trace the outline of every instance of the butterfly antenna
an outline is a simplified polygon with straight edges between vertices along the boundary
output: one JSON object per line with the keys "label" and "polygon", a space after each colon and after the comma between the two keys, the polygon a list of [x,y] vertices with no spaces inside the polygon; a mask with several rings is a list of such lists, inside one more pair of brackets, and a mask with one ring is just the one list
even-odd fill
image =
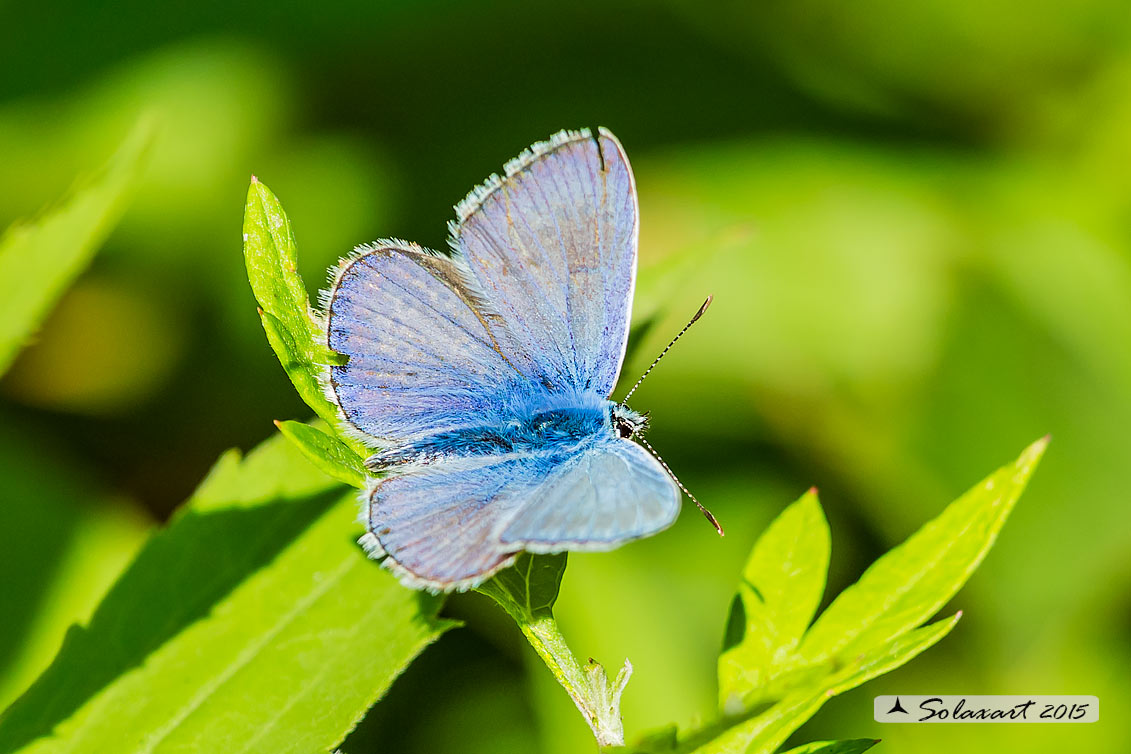
{"label": "butterfly antenna", "polygon": [[[690,320],[674,338],[669,343],[651,364],[628,392],[622,400],[619,405],[625,406],[628,400],[648,375],[675,344],[705,312],[713,300],[713,296],[708,296],[704,303]],[[688,493],[689,497],[693,497]]]}
{"label": "butterfly antenna", "polygon": [[[714,527],[720,536],[725,536],[723,529],[711,511],[701,504],[699,500],[694,496],[678,478],[667,464],[646,439],[637,434],[634,438],[643,444],[647,449],[659,462],[667,473],[687,497],[691,499],[706,518]],[[710,304],[710,298],[706,303]],[[707,304],[704,304],[704,310]]]}

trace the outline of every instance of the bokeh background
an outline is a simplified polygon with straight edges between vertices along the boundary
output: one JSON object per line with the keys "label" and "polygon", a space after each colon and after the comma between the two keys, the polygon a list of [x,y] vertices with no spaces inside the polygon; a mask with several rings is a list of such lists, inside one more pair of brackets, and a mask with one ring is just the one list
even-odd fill
{"label": "bokeh background", "polygon": [[[394,235],[442,249],[452,203],[525,146],[562,128],[604,124],[621,138],[636,170],[642,214],[640,318],[652,321],[624,371],[632,379],[709,292],[717,303],[633,399],[654,416],[653,443],[729,531],[722,541],[691,508],[671,531],[611,554],[572,556],[557,614],[575,650],[616,666],[627,654],[637,668],[624,700],[629,738],[668,723],[707,719],[715,706],[714,662],[739,569],[758,532],[787,503],[817,484],[834,532],[832,591],[1035,438],[1052,432],[1053,445],[989,559],[954,603],[966,616],[946,640],[901,670],[830,702],[794,739],[876,736],[886,751],[1131,751],[1131,729],[1120,720],[1131,699],[1131,503],[1126,482],[1131,398],[1131,14],[1122,0],[640,2],[397,2],[92,3],[64,0],[0,7],[0,224],[33,214],[106,160],[144,112],[160,124],[145,177],[120,225],[0,386],[0,706],[7,705],[51,658],[68,623],[83,619],[144,538],[182,502],[224,448],[253,446],[272,432],[271,419],[308,416],[264,341],[242,266],[239,229],[247,180],[253,172],[279,195],[298,233],[302,271],[312,291],[322,287],[326,268],[357,243]],[[342,747],[345,752],[592,752],[588,729],[507,620],[482,597],[462,596],[446,608],[469,623],[428,650]],[[895,693],[1090,693],[1101,697],[1102,722],[1088,726],[880,726],[871,721],[871,696]]]}

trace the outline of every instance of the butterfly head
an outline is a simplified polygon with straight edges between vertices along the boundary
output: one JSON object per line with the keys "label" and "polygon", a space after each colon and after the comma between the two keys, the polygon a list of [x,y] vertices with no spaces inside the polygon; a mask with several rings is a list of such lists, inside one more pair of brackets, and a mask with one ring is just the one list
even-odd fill
{"label": "butterfly head", "polygon": [[612,426],[620,438],[630,439],[646,430],[648,425],[649,418],[647,413],[639,413],[621,404],[614,404],[611,409]]}

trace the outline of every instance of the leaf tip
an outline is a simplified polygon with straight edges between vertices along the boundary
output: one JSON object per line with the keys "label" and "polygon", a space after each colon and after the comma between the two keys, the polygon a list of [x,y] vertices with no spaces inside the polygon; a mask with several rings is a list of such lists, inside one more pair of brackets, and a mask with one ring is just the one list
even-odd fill
{"label": "leaf tip", "polygon": [[253,215],[269,216],[275,214],[282,214],[282,209],[278,205],[278,200],[266,185],[256,175],[250,176],[247,196],[248,206],[245,210],[245,218],[250,211]]}
{"label": "leaf tip", "polygon": [[282,422],[279,420],[272,420],[275,427],[281,430],[282,426]]}
{"label": "leaf tip", "polygon": [[1021,470],[1026,474],[1030,473],[1033,468],[1041,459],[1051,440],[1051,435],[1047,434],[1034,442],[1023,451],[1021,455],[1017,460],[1016,467]]}

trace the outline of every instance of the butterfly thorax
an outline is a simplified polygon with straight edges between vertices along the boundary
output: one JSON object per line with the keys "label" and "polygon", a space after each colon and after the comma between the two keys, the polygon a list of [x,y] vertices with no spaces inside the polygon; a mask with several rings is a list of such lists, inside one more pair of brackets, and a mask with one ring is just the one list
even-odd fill
{"label": "butterfly thorax", "polygon": [[621,404],[612,404],[610,412],[612,424],[618,436],[625,439],[629,439],[646,430],[648,423],[648,415],[637,412]]}
{"label": "butterfly thorax", "polygon": [[461,458],[517,454],[545,454],[552,455],[576,452],[580,447],[603,440],[630,437],[646,426],[648,417],[607,400],[583,400],[574,405],[556,405],[561,401],[554,401],[551,407],[533,407],[509,417],[501,417],[499,421],[440,431],[379,452],[367,459],[366,465],[373,471],[391,471]]}

